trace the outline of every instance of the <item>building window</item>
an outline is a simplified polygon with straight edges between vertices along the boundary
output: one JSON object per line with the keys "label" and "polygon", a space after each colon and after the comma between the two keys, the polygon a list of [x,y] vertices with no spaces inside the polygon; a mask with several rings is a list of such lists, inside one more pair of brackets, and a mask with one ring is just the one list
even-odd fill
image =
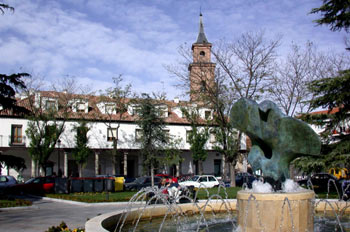
{"label": "building window", "polygon": [[200,56],[205,56],[205,52],[204,51],[200,51]]}
{"label": "building window", "polygon": [[105,107],[105,112],[108,114],[113,114],[114,110],[115,112],[115,108],[114,104],[106,104]]}
{"label": "building window", "polygon": [[209,137],[209,141],[212,143],[215,143],[216,141],[216,133],[215,132],[211,132]]}
{"label": "building window", "polygon": [[16,144],[21,144],[22,142],[22,125],[12,125],[12,126],[11,143]]}
{"label": "building window", "polygon": [[47,100],[45,104],[45,109],[48,110],[55,110],[56,108],[56,101],[52,100]]}
{"label": "building window", "polygon": [[166,118],[168,115],[168,108],[166,106],[162,106],[158,108],[158,112],[157,113],[160,118]]}
{"label": "building window", "polygon": [[117,129],[115,128],[107,128],[107,141],[114,141],[112,140],[117,139]]}
{"label": "building window", "polygon": [[186,133],[186,142],[189,143],[190,142],[190,138],[192,133],[192,130],[187,130]]}
{"label": "building window", "polygon": [[211,111],[207,110],[205,111],[205,115],[204,115],[206,120],[209,120],[211,117]]}
{"label": "building window", "polygon": [[140,129],[136,129],[135,132],[135,140],[137,141],[141,141],[142,135],[142,130]]}
{"label": "building window", "polygon": [[165,136],[167,140],[170,139],[170,130],[166,129],[167,130],[163,130]]}
{"label": "building window", "polygon": [[159,117],[161,118],[165,118],[166,116],[166,112],[165,112],[161,110],[160,112],[159,110]]}
{"label": "building window", "polygon": [[140,115],[141,109],[141,107],[139,106],[133,106],[133,115]]}
{"label": "building window", "polygon": [[86,109],[85,103],[79,102],[81,103],[77,103],[77,112],[85,112],[85,107]]}

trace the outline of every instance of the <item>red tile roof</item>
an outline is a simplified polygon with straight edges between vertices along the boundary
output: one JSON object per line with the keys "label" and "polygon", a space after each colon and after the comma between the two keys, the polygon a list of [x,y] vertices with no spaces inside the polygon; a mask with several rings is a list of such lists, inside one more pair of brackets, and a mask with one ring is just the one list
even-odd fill
{"label": "red tile roof", "polygon": [[[102,96],[87,95],[75,94],[71,94],[62,92],[48,91],[40,91],[40,97],[56,98],[61,102],[67,102],[70,100],[81,99],[88,100],[89,109],[88,113],[74,112],[70,109],[66,110],[69,112],[69,119],[79,119],[83,118],[89,120],[104,121],[106,120],[117,121],[134,122],[138,120],[138,115],[131,115],[127,112],[124,112],[121,116],[120,113],[114,114],[105,114],[101,112],[97,106],[98,102],[113,102],[113,99],[108,97]],[[172,108],[177,107],[182,107],[190,104],[190,102],[182,101],[176,103],[172,101],[164,100],[158,100],[158,104],[164,104],[168,106],[168,117],[164,118],[165,123],[174,124],[189,124],[188,120],[184,118],[178,116],[175,112],[171,111]],[[30,110],[31,110],[30,104],[31,105],[30,101],[34,102],[34,94],[29,97],[22,99],[17,99],[17,105],[22,106]],[[0,116],[5,116],[24,117],[24,114],[16,114],[11,111],[7,109],[5,110],[0,110]],[[60,116],[62,117],[63,112],[58,111],[58,119]],[[126,103],[137,99],[125,99]],[[199,123],[205,123],[205,120],[201,119],[200,118]]]}
{"label": "red tile roof", "polygon": [[334,114],[340,111],[338,110],[341,108],[337,107],[330,110],[325,110],[312,112],[310,113],[311,115],[326,114]]}

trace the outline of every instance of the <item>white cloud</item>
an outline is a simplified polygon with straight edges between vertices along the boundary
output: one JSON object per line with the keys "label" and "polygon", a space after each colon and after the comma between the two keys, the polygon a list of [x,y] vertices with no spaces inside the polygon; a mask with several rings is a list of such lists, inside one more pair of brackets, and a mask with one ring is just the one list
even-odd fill
{"label": "white cloud", "polygon": [[29,62],[28,57],[30,57],[30,46],[25,42],[19,39],[14,37],[11,37],[6,39],[6,41],[2,42],[0,45],[1,63],[8,65],[17,65],[24,59]]}
{"label": "white cloud", "polygon": [[314,41],[322,49],[342,50],[344,46],[342,42],[342,33],[333,33],[326,27],[316,27],[312,21],[318,16],[308,14],[312,7],[316,7],[320,4],[319,0],[303,1],[305,0],[274,0],[266,1],[256,0],[244,1],[218,0],[189,1],[183,0],[175,1],[153,0],[148,1],[108,0],[101,1],[91,0],[56,0],[52,1],[38,0],[21,0],[13,2],[16,9],[14,14],[4,14],[0,23],[0,32],[2,36],[0,46],[0,69],[4,72],[9,72],[23,67],[46,76],[49,81],[66,75],[87,78],[82,80],[94,83],[94,87],[99,86],[109,86],[112,77],[122,74],[130,80],[137,91],[141,92],[145,90],[150,92],[165,88],[171,97],[178,95],[182,92],[173,87],[177,80],[171,78],[162,65],[173,63],[178,58],[177,47],[185,42],[190,43],[195,41],[198,31],[198,20],[199,6],[203,7],[205,31],[210,42],[214,42],[223,38],[232,39],[246,31],[265,29],[268,38],[278,34],[284,34],[282,50],[288,48],[291,41],[302,44],[309,40]]}

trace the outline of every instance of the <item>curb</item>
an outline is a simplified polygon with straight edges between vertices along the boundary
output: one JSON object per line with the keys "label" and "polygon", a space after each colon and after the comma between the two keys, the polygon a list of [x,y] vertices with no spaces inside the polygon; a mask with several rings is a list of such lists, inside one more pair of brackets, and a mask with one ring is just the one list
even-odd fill
{"label": "curb", "polygon": [[32,205],[30,206],[22,206],[14,207],[0,208],[0,212],[5,211],[19,210],[28,209],[38,209],[40,208],[36,205]]}
{"label": "curb", "polygon": [[[41,199],[51,201],[57,202],[70,204],[84,206],[109,206],[113,205],[117,206],[122,205],[128,205],[129,203],[128,201],[124,202],[101,202],[91,203],[81,202],[69,200],[55,198],[45,197],[41,197]],[[138,204],[143,204],[146,202],[141,202]],[[132,203],[135,204],[137,203]]]}

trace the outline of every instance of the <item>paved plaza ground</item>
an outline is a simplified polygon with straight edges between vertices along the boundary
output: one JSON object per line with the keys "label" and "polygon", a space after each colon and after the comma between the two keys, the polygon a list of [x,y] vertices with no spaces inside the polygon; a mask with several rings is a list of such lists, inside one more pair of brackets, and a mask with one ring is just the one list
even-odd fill
{"label": "paved plaza ground", "polygon": [[84,227],[87,220],[101,214],[102,214],[126,207],[126,203],[97,203],[93,204],[81,203],[76,204],[66,203],[69,201],[54,201],[46,198],[42,199],[38,198],[32,198],[29,200],[33,200],[33,206],[29,207],[5,209],[0,209],[0,232],[7,232],[11,231],[22,232],[43,232],[53,225],[59,225],[62,221],[66,222],[69,228]]}

